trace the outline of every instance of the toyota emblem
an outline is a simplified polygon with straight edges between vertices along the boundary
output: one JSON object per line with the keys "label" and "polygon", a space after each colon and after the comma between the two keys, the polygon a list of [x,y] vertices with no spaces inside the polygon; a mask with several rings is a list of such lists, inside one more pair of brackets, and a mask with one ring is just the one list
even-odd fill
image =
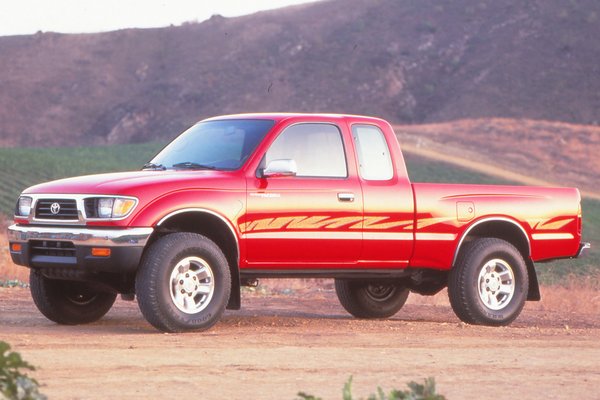
{"label": "toyota emblem", "polygon": [[50,210],[53,215],[55,215],[59,214],[60,210],[60,204],[56,202],[51,204]]}

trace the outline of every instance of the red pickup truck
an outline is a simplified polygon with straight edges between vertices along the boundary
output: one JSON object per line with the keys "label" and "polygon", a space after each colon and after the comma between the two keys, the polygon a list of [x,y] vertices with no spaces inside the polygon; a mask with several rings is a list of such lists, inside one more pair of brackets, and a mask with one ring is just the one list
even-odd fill
{"label": "red pickup truck", "polygon": [[14,262],[30,268],[31,293],[36,306],[48,319],[65,325],[93,322],[108,312],[119,292],[125,300],[137,298],[142,314],[153,326],[164,331],[206,330],[218,321],[225,309],[240,309],[240,286],[255,284],[260,277],[334,278],[337,296],[348,313],[360,318],[388,318],[402,308],[410,291],[431,296],[447,286],[452,308],[461,320],[472,324],[507,325],[519,315],[526,300],[540,300],[534,262],[576,257],[590,245],[581,242],[582,218],[579,191],[573,188],[558,188],[410,183],[398,141],[390,124],[381,119],[358,116],[278,113],[222,116],[201,121],[175,139],[139,171],[77,177],[36,185],[24,191],[18,200],[13,224],[8,230],[10,253]]}

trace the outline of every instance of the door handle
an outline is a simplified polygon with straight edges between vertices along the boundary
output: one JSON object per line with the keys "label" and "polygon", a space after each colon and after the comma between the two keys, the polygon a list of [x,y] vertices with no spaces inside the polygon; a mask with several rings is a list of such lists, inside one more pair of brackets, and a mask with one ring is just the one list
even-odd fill
{"label": "door handle", "polygon": [[338,200],[341,202],[353,202],[354,200],[354,194],[352,193],[338,193]]}

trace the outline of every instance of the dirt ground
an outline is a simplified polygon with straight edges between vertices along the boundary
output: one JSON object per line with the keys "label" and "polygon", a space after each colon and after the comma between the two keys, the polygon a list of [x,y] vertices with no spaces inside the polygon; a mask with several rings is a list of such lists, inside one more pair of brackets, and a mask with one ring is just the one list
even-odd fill
{"label": "dirt ground", "polygon": [[134,302],[118,301],[106,317],[97,323],[75,327],[59,326],[46,320],[33,305],[27,288],[0,288],[0,340],[6,340],[28,361],[40,368],[32,375],[43,384],[42,391],[52,399],[222,399],[295,399],[297,392],[303,391],[329,399],[341,399],[342,386],[352,374],[354,397],[366,397],[380,386],[387,391],[393,388],[405,389],[408,381],[436,377],[438,392],[450,399],[599,399],[600,377],[600,319],[596,308],[577,313],[567,301],[562,309],[544,309],[543,303],[528,303],[521,317],[510,327],[493,328],[464,325],[454,316],[443,294],[426,300],[413,294],[407,305],[392,319],[371,321],[354,320],[341,308],[329,284],[290,288],[244,290],[242,311],[229,311],[213,329],[203,333],[161,334],[146,323]]}

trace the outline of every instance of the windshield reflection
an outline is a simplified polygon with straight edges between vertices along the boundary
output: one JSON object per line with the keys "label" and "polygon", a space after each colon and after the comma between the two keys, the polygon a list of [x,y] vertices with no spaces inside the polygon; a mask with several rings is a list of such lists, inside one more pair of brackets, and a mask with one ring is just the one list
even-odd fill
{"label": "windshield reflection", "polygon": [[184,132],[166,147],[146,165],[151,169],[164,169],[201,169],[234,170],[239,169],[244,163],[274,124],[273,120],[253,119],[232,119],[230,120],[223,120],[200,122]]}

